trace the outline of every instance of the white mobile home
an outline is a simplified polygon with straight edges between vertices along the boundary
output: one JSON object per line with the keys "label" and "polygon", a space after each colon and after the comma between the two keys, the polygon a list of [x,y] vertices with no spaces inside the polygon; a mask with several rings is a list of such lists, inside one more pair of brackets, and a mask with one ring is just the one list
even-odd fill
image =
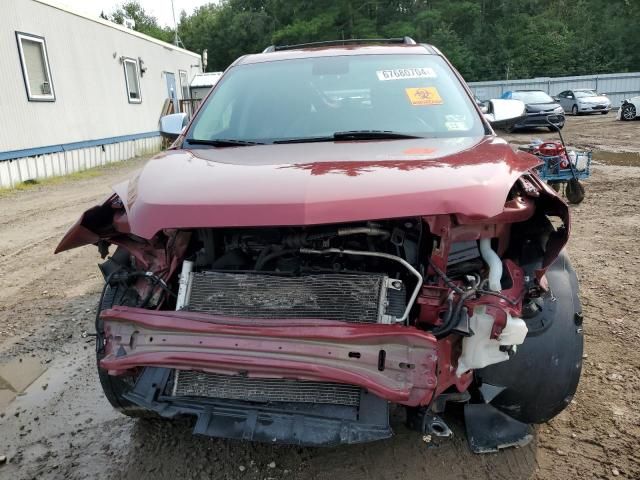
{"label": "white mobile home", "polygon": [[12,0],[3,5],[0,22],[0,108],[2,115],[0,126],[0,186],[11,186],[26,180],[64,174],[105,163],[130,158],[138,154],[160,150],[161,143],[158,130],[159,118],[165,101],[170,97],[177,109],[178,100],[189,97],[189,85],[194,76],[202,71],[200,55],[196,54],[104,20],[73,12],[49,0]]}

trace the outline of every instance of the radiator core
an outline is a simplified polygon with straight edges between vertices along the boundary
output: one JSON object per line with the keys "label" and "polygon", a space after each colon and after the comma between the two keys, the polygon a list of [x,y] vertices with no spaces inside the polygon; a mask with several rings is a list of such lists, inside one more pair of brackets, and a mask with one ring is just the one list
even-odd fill
{"label": "radiator core", "polygon": [[287,276],[251,273],[215,272],[191,272],[185,310],[225,316],[262,319],[319,319],[363,323],[392,323],[393,317],[402,315],[406,304],[406,290],[401,280],[390,279],[382,274],[361,274],[343,273],[313,274],[298,276]]}

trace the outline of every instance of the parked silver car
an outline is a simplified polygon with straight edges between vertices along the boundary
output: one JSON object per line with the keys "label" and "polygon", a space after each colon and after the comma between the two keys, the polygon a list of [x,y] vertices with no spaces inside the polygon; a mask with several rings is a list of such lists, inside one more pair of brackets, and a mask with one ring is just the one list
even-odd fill
{"label": "parked silver car", "polygon": [[572,90],[567,90],[560,93],[554,97],[563,108],[565,112],[569,112],[575,115],[582,113],[596,113],[607,114],[611,109],[611,102],[607,96],[599,93],[591,89],[576,89]]}

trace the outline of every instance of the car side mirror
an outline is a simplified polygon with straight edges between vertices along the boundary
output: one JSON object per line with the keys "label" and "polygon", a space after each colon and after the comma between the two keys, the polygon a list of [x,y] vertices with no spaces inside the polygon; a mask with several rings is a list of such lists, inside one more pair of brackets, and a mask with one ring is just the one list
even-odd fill
{"label": "car side mirror", "polygon": [[557,96],[553,96],[552,99],[557,102],[559,101],[559,97]]}
{"label": "car side mirror", "polygon": [[515,125],[526,117],[526,110],[525,105],[521,100],[505,99],[492,99],[487,101],[488,105],[488,111],[484,115],[485,119],[496,129],[504,129]]}
{"label": "car side mirror", "polygon": [[160,132],[161,136],[169,140],[174,140],[182,133],[188,122],[188,117],[186,113],[177,113],[164,116],[160,118]]}

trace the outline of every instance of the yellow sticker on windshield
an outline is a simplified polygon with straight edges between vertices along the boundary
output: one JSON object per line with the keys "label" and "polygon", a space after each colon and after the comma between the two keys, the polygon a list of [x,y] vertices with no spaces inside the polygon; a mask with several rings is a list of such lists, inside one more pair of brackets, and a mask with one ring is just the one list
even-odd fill
{"label": "yellow sticker on windshield", "polygon": [[434,87],[421,87],[419,88],[406,88],[405,90],[408,97],[412,105],[418,106],[427,105],[438,105],[443,104],[443,101],[439,94],[438,90]]}

